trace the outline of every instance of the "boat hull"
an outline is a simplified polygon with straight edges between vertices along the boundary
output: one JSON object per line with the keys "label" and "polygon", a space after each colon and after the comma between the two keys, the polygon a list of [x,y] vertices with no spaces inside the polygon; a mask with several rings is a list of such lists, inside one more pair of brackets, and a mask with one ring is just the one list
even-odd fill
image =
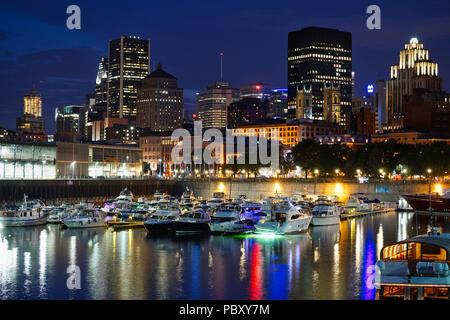
{"label": "boat hull", "polygon": [[290,235],[300,234],[307,231],[311,222],[311,217],[308,216],[300,219],[289,221],[280,225],[279,223],[275,222],[269,222],[259,223],[255,225],[255,233],[269,234]]}
{"label": "boat hull", "polygon": [[[408,203],[412,207],[414,211],[426,213],[429,213],[430,199],[429,195],[425,194],[403,194],[402,196]],[[433,210],[433,214],[439,214],[450,215],[450,198],[446,198],[432,194],[431,197],[431,206]]]}
{"label": "boat hull", "polygon": [[177,234],[183,234],[204,233],[210,233],[210,229],[208,223],[204,222],[199,223],[195,222],[174,221],[173,224],[173,231]]}
{"label": "boat hull", "polygon": [[312,218],[311,225],[316,226],[322,226],[339,224],[340,222],[340,216],[336,215],[332,216],[313,216]]}
{"label": "boat hull", "polygon": [[172,229],[173,221],[160,221],[158,222],[144,222],[144,226],[149,233],[152,234],[164,234],[169,233]]}
{"label": "boat hull", "polygon": [[75,229],[88,228],[96,228],[105,227],[106,225],[105,220],[97,218],[95,220],[91,218],[92,219],[67,219],[62,221],[62,222],[66,227]]}
{"label": "boat hull", "polygon": [[36,226],[43,225],[47,223],[47,215],[44,215],[40,217],[8,217],[0,216],[0,226],[7,227],[19,227]]}

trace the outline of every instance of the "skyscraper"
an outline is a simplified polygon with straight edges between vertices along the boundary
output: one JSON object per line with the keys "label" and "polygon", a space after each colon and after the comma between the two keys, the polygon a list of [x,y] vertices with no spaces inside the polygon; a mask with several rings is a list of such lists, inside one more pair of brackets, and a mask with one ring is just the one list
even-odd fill
{"label": "skyscraper", "polygon": [[429,60],[429,51],[424,49],[423,44],[419,43],[417,38],[413,37],[408,44],[405,44],[405,49],[400,51],[398,64],[391,66],[391,79],[387,81],[386,91],[387,99],[387,122],[386,129],[399,129],[403,128],[403,120],[404,116],[403,109],[403,96],[412,94],[414,88],[420,88],[439,91],[442,90],[442,79],[438,77],[438,64]]}
{"label": "skyscraper", "polygon": [[381,133],[382,130],[382,126],[386,124],[386,116],[387,112],[386,107],[386,81],[382,80],[378,80],[367,86],[367,95],[365,96],[364,103],[365,106],[370,108],[372,112],[376,113],[376,130]]}
{"label": "skyscraper", "polygon": [[43,133],[45,130],[45,120],[42,116],[42,101],[41,94],[32,89],[30,93],[24,95],[24,102],[23,115],[16,119],[16,129],[19,133],[19,135],[25,132],[39,132]]}
{"label": "skyscraper", "polygon": [[207,89],[200,92],[197,96],[197,109],[198,119],[202,121],[203,128],[212,128],[225,129],[227,126],[227,113],[228,107],[231,103],[239,100],[239,90],[237,89],[230,88],[228,83],[224,82],[216,82],[207,85]]}
{"label": "skyscraper", "polygon": [[27,114],[32,115],[36,117],[41,117],[42,115],[42,98],[40,93],[39,93],[33,88],[30,93],[24,95],[24,110],[23,114]]}
{"label": "skyscraper", "polygon": [[63,141],[73,141],[74,136],[83,136],[85,132],[84,133],[85,119],[85,105],[70,105],[63,107],[57,107],[55,111],[55,118],[56,140]]}
{"label": "skyscraper", "polygon": [[137,126],[142,129],[148,129],[157,132],[168,132],[182,127],[183,123],[183,89],[178,87],[178,82],[177,78],[162,69],[161,63],[157,69],[142,80],[141,86],[137,91]]}
{"label": "skyscraper", "polygon": [[137,89],[140,85],[141,80],[148,75],[150,68],[150,40],[132,36],[121,36],[120,38],[109,42],[108,93],[107,112],[109,118],[127,118],[130,124],[135,124],[136,118],[136,109]]}
{"label": "skyscraper", "polygon": [[291,118],[296,117],[296,107],[297,90],[304,90],[306,84],[308,91],[310,88],[312,97],[311,116],[314,119],[323,119],[324,98],[323,93],[325,83],[335,85],[339,85],[341,94],[340,102],[341,124],[345,124],[345,113],[351,111],[352,87],[352,35],[348,32],[343,32],[338,30],[315,27],[309,27],[296,31],[290,32],[288,36],[288,113]]}

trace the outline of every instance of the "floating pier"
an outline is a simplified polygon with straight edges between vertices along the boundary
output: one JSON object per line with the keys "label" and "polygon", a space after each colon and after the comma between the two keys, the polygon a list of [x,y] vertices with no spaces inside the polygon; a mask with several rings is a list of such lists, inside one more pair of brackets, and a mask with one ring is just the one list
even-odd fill
{"label": "floating pier", "polygon": [[107,227],[112,229],[112,231],[118,231],[128,229],[140,229],[144,228],[144,225],[142,221],[108,221],[107,223]]}
{"label": "floating pier", "polygon": [[341,214],[341,220],[345,220],[362,217],[382,214],[395,213],[397,209],[393,208],[382,208],[384,209],[379,209],[371,211],[356,211],[351,213],[347,213]]}

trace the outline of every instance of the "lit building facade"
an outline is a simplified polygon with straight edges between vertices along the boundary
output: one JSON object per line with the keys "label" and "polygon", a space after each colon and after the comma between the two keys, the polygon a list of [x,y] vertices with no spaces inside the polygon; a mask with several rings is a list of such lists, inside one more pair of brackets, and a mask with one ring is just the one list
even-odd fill
{"label": "lit building facade", "polygon": [[122,145],[92,144],[57,142],[56,167],[56,173],[57,177],[67,177],[100,178],[129,178],[142,176],[142,151],[137,147]]}
{"label": "lit building facade", "polygon": [[137,91],[138,98],[137,101],[137,127],[144,129],[148,129],[154,132],[161,132],[172,131],[182,127],[183,123],[183,89],[178,87],[178,82],[177,78],[163,70],[161,65],[159,64],[157,69],[149,75],[143,79],[140,87]]}
{"label": "lit building facade", "polygon": [[246,86],[244,86],[239,89],[240,95],[240,100],[247,98],[255,98],[260,100],[263,101],[270,98],[272,91],[270,88],[265,85],[261,83],[255,83],[257,84],[253,84]]}
{"label": "lit building facade", "polygon": [[230,88],[228,83],[224,82],[216,82],[208,85],[206,90],[200,92],[197,96],[196,104],[198,118],[202,123],[203,128],[214,128],[223,129],[227,128],[227,114],[228,106],[233,102],[240,100],[240,94],[238,89]]}
{"label": "lit building facade", "polygon": [[400,51],[398,64],[391,66],[391,78],[387,82],[386,88],[387,104],[387,123],[384,129],[399,129],[403,128],[403,120],[404,116],[403,109],[403,96],[412,94],[414,88],[421,88],[438,91],[442,90],[442,79],[438,77],[438,64],[430,60],[428,50],[425,50],[423,44],[419,43],[417,38],[411,38],[409,43],[405,45],[405,49]]}
{"label": "lit building facade", "polygon": [[131,124],[135,124],[136,118],[136,111],[137,89],[140,85],[141,81],[149,74],[150,68],[150,40],[131,36],[121,36],[120,38],[109,42],[108,77],[108,96],[107,107],[108,117],[115,118],[127,118]]}
{"label": "lit building facade", "polygon": [[171,159],[171,153],[173,148],[178,142],[172,142],[170,132],[165,133],[161,133],[159,134],[155,133],[151,135],[139,138],[139,147],[141,148],[143,155],[143,162],[147,163],[152,173],[163,173],[167,171],[172,167],[173,163]]}
{"label": "lit building facade", "polygon": [[56,145],[49,143],[32,143],[0,142],[0,179],[54,179],[56,176],[56,168],[55,164],[56,158]]}
{"label": "lit building facade", "polygon": [[41,94],[32,89],[30,93],[24,95],[24,110],[23,114],[28,114],[33,115],[36,117],[41,117],[42,115],[42,98]]}
{"label": "lit building facade", "polygon": [[366,95],[364,99],[364,106],[369,107],[376,115],[376,128],[377,132],[381,132],[383,127],[387,122],[386,94],[386,81],[382,80],[378,80],[368,85],[366,89]]}
{"label": "lit building facade", "polygon": [[290,32],[288,36],[288,113],[290,118],[294,118],[298,113],[296,104],[297,92],[306,88],[311,91],[312,98],[311,119],[319,120],[323,120],[324,96],[324,83],[331,83],[339,85],[341,93],[340,103],[341,123],[345,124],[345,112],[351,112],[352,92],[352,35],[348,32],[343,32],[338,30],[314,27],[309,27],[296,31]]}

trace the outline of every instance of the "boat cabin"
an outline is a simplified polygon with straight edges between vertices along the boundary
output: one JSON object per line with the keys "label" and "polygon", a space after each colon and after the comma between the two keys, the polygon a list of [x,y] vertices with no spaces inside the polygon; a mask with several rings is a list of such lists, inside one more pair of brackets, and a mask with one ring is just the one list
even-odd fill
{"label": "boat cabin", "polygon": [[376,281],[378,299],[403,299],[407,300],[440,299],[449,299],[450,295],[450,234],[440,234],[434,230],[428,234],[424,235],[420,235],[394,244],[385,246],[381,251],[379,261],[377,261],[377,266],[379,270],[379,276]]}

